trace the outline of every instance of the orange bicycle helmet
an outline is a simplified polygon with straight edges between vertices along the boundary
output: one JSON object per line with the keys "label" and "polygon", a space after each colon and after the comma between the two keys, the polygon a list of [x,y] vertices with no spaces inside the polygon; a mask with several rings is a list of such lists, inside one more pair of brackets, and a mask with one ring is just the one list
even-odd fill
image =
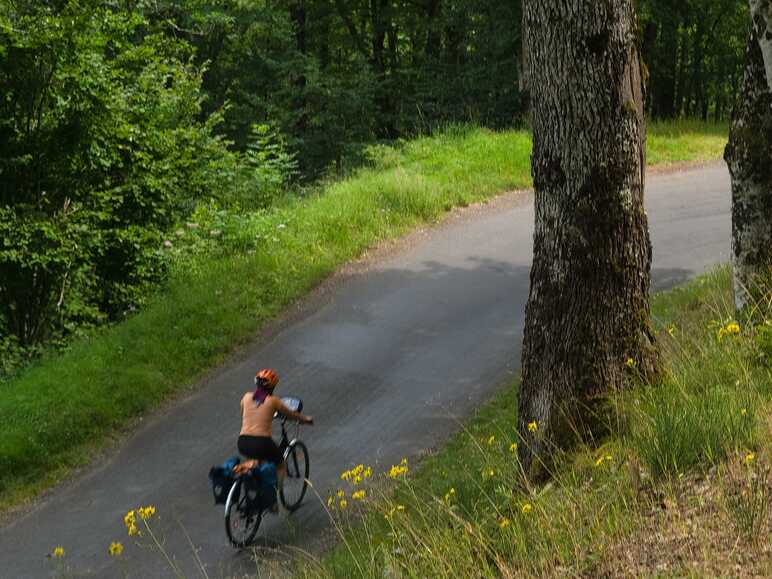
{"label": "orange bicycle helmet", "polygon": [[270,369],[261,369],[255,376],[255,384],[258,386],[262,386],[268,389],[272,389],[278,384],[279,380],[279,376],[274,370]]}

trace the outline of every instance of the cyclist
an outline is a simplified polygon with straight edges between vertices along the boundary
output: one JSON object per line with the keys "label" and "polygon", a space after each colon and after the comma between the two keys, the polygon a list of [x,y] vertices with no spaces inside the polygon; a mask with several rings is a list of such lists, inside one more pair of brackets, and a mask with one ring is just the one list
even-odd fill
{"label": "cyclist", "polygon": [[273,462],[277,467],[277,475],[279,484],[283,483],[286,473],[286,468],[281,451],[272,438],[272,421],[276,412],[305,424],[313,424],[312,416],[307,416],[291,410],[277,397],[272,394],[279,381],[278,374],[272,369],[262,369],[255,375],[255,383],[256,389],[245,393],[241,400],[241,407],[242,425],[237,445],[239,452],[245,457],[262,461]]}

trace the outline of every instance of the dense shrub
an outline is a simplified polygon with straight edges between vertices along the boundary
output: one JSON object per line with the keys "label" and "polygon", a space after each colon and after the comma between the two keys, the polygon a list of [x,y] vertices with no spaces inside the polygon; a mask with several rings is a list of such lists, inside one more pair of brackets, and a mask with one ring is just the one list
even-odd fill
{"label": "dense shrub", "polygon": [[239,172],[239,161],[213,133],[217,114],[202,121],[201,70],[191,65],[192,51],[187,44],[155,31],[138,11],[114,9],[93,0],[72,0],[61,3],[2,3],[3,25],[0,29],[0,281],[0,327],[5,353],[55,339],[78,327],[121,317],[141,304],[164,271],[163,233],[203,196],[216,194],[235,179],[227,176]]}

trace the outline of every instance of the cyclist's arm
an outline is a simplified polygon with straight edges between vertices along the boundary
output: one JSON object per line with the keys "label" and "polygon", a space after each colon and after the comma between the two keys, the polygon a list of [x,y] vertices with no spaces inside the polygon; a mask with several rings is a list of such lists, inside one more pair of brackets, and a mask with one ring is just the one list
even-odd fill
{"label": "cyclist's arm", "polygon": [[290,419],[295,420],[302,423],[313,424],[313,418],[302,414],[291,410],[278,398],[274,396],[275,403],[274,407],[276,411]]}

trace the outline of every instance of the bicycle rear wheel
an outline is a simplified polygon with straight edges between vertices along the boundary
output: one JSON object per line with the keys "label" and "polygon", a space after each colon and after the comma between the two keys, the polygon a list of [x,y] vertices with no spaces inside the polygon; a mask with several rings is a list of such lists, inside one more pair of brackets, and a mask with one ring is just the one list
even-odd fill
{"label": "bicycle rear wheel", "polygon": [[300,441],[291,441],[284,453],[287,469],[287,474],[279,490],[279,497],[284,507],[290,511],[295,511],[300,505],[307,490],[310,467],[308,452],[304,443]]}
{"label": "bicycle rear wheel", "polygon": [[256,507],[256,497],[251,497],[250,492],[241,477],[233,485],[228,495],[225,508],[225,523],[226,535],[233,546],[237,548],[243,548],[251,544],[254,539],[261,522],[262,514],[260,509]]}

